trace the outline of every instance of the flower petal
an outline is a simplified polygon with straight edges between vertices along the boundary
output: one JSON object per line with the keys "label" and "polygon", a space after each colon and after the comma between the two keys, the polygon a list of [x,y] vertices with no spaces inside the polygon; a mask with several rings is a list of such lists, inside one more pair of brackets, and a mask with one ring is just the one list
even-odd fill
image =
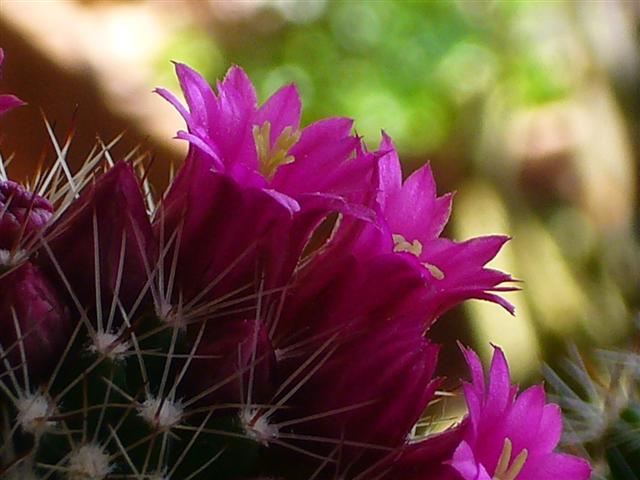
{"label": "flower petal", "polygon": [[294,132],[299,128],[302,106],[298,91],[296,86],[292,84],[283,87],[274,94],[260,107],[256,113],[254,123],[258,125],[261,125],[268,121],[271,125],[270,132],[270,142],[272,147],[284,129],[289,126]]}
{"label": "flower petal", "polygon": [[0,95],[0,115],[4,114],[13,109],[20,106],[26,105],[26,103],[17,97],[13,95],[9,94]]}
{"label": "flower petal", "polygon": [[452,195],[448,194],[442,197],[437,197],[435,182],[429,163],[412,174],[404,183],[401,190],[388,196],[385,208],[390,226],[393,232],[401,233],[408,241],[418,240],[424,244],[433,239],[438,237],[443,230],[448,220],[451,211]]}

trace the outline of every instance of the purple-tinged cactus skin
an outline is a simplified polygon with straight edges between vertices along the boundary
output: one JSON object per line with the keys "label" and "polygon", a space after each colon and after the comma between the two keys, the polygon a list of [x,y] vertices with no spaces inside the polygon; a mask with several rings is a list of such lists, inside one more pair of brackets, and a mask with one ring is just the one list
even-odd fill
{"label": "purple-tinged cactus skin", "polygon": [[260,106],[253,85],[240,67],[232,67],[215,92],[197,72],[182,64],[175,64],[187,107],[165,89],[156,90],[183,116],[188,128],[176,136],[190,144],[186,160],[162,198],[152,198],[152,189],[137,176],[140,160],[112,162],[105,151],[69,177],[69,187],[45,200],[4,179],[1,199],[12,223],[0,224],[0,245],[15,246],[17,235],[29,235],[33,244],[9,269],[0,271],[0,337],[4,369],[0,377],[0,477],[72,480],[141,479],[218,480],[521,480],[555,478],[587,479],[589,468],[583,460],[553,452],[560,432],[559,416],[537,386],[515,398],[503,355],[496,353],[487,393],[481,380],[482,368],[474,354],[464,349],[474,382],[465,389],[470,415],[439,433],[423,434],[427,408],[438,399],[443,380],[436,376],[439,347],[429,338],[430,328],[443,312],[468,299],[488,300],[514,312],[501,293],[513,290],[511,275],[486,267],[508,239],[495,235],[459,243],[441,237],[452,207],[452,195],[438,196],[430,166],[423,167],[404,182],[392,140],[384,133],[379,149],[370,152],[349,119],[329,118],[301,128],[301,102],[295,85],[284,86]]}

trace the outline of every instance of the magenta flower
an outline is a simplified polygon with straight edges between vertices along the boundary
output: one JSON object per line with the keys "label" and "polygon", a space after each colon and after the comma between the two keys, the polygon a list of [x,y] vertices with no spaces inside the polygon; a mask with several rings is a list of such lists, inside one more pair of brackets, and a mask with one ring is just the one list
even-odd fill
{"label": "magenta flower", "polygon": [[481,362],[474,352],[468,349],[462,349],[472,374],[472,383],[463,385],[469,410],[469,425],[450,463],[465,480],[485,480],[498,479],[521,480],[554,480],[558,479],[585,480],[589,478],[591,470],[587,462],[574,456],[554,452],[562,432],[562,420],[559,408],[554,404],[546,404],[543,386],[534,386],[517,395],[517,388],[511,384],[508,366],[502,351],[496,346],[486,386]]}
{"label": "magenta flower", "polygon": [[[17,97],[13,95],[9,94],[2,94],[0,97],[0,115],[5,113],[16,107],[21,106],[26,104]],[[0,76],[2,72],[2,66],[4,59],[4,52],[0,47]]]}
{"label": "magenta flower", "polygon": [[45,248],[42,257],[51,275],[69,284],[72,296],[84,307],[109,310],[115,298],[119,299],[126,308],[130,308],[145,291],[155,268],[156,246],[137,178],[131,166],[123,162],[119,162],[87,187],[47,232]]}
{"label": "magenta flower", "polygon": [[[382,416],[380,425],[393,425],[399,433],[380,439],[382,427],[366,421],[351,409],[314,423],[324,427],[324,434],[334,438],[345,435],[353,442],[368,440],[398,446],[426,404],[435,362],[435,346],[422,349],[421,327],[403,328],[383,323],[404,313],[403,309],[419,309],[407,299],[425,287],[422,279],[414,270],[401,267],[406,261],[392,255],[367,264],[352,265],[347,251],[340,261],[319,260],[289,279],[311,233],[328,212],[340,212],[369,222],[375,217],[365,206],[375,196],[377,155],[362,152],[359,139],[351,135],[352,121],[338,118],[320,121],[299,132],[300,102],[294,86],[283,87],[259,108],[251,82],[239,68],[232,68],[215,95],[204,79],[183,64],[175,66],[189,107],[188,113],[170,93],[159,90],[184,116],[189,130],[178,135],[191,143],[190,153],[155,218],[154,227],[163,245],[174,244],[165,257],[166,270],[175,258],[175,286],[170,286],[189,307],[197,299],[210,301],[244,287],[246,293],[288,285],[292,293],[259,296],[260,310],[279,358],[278,371],[281,392],[272,402],[282,401],[287,392],[287,381],[304,362],[303,350],[311,354],[337,331],[351,339],[296,392],[284,405],[298,415],[332,409],[370,401],[386,386],[385,394],[406,388],[423,392],[412,396],[413,408],[405,408],[402,399],[394,407],[391,394],[375,411],[405,412],[407,421],[393,420],[395,415]],[[406,374],[375,387],[337,394],[331,383],[333,368],[349,356],[372,348],[382,338],[381,333],[366,341],[365,332],[384,331],[389,327],[400,332],[392,352],[398,356],[398,372]],[[220,322],[210,321],[199,352],[219,351],[233,337]],[[417,359],[412,352],[400,354],[401,341],[417,346],[416,356],[425,356],[422,375],[410,375],[409,362]],[[248,424],[264,425],[279,415],[279,408],[271,412],[257,411],[245,419]],[[214,308],[186,308],[183,314],[192,323],[198,314],[205,318],[218,315]],[[301,350],[297,347],[301,326],[311,341]],[[261,336],[252,360],[262,357],[266,344]],[[315,399],[313,405],[296,410],[302,396]],[[356,367],[344,380],[353,383],[361,378]],[[388,282],[372,281],[383,275]],[[379,289],[381,295],[372,294],[371,288]],[[392,362],[391,353],[384,362]]]}
{"label": "magenta flower", "polygon": [[495,257],[508,238],[504,236],[490,236],[476,238],[459,243],[440,236],[450,216],[453,194],[437,197],[436,186],[431,169],[428,164],[417,170],[403,182],[400,163],[391,139],[384,133],[379,152],[379,192],[375,200],[382,219],[379,226],[354,221],[341,237],[341,243],[349,242],[353,243],[352,249],[360,256],[368,256],[375,252],[390,251],[415,257],[417,266],[429,284],[429,306],[425,314],[431,322],[447,310],[465,300],[478,299],[495,302],[513,314],[513,306],[498,294],[517,289],[503,284],[514,280],[507,274],[484,266]]}
{"label": "magenta flower", "polygon": [[[145,202],[134,168],[121,161],[100,173],[88,166],[75,173],[71,195],[53,205],[10,181],[0,182],[0,267],[0,307],[0,392],[7,449],[0,470],[20,478],[64,474],[79,478],[146,475],[167,478],[410,480],[542,480],[554,478],[586,479],[590,468],[581,460],[554,452],[561,430],[558,408],[546,404],[541,386],[516,395],[502,353],[497,349],[486,389],[478,357],[465,349],[474,382],[464,387],[470,415],[446,432],[415,439],[441,380],[435,377],[439,348],[428,336],[430,326],[446,310],[471,297],[495,302],[512,311],[512,306],[501,297],[512,277],[486,267],[507,239],[494,235],[458,243],[440,237],[451,211],[451,195],[438,196],[430,167],[423,167],[403,182],[396,151],[386,134],[379,150],[371,153],[353,132],[353,121],[334,117],[300,128],[301,103],[295,86],[285,86],[260,106],[253,86],[241,68],[233,67],[214,91],[200,75],[181,63],[175,66],[188,107],[164,90],[157,91],[183,115],[188,128],[177,136],[189,142],[189,154],[162,200]],[[16,263],[12,252],[25,250]],[[55,365],[53,379],[43,377]]]}
{"label": "magenta flower", "polygon": [[[252,83],[240,67],[231,67],[223,81],[218,83],[217,95],[202,76],[185,65],[177,63],[176,70],[189,110],[184,107],[171,93],[163,89],[157,89],[158,93],[172,104],[183,116],[189,132],[179,131],[177,137],[189,141],[193,151],[197,151],[206,158],[208,168],[236,179],[241,184],[260,188],[295,212],[299,210],[301,204],[309,204],[306,209],[342,210],[353,215],[367,215],[357,204],[372,191],[376,155],[360,153],[360,139],[351,134],[353,121],[345,118],[331,118],[319,121],[300,130],[301,102],[295,85],[284,86],[270,97],[262,106],[258,106],[256,93]],[[173,188],[181,189],[179,179]]]}
{"label": "magenta flower", "polygon": [[[272,410],[255,409],[241,415],[249,433],[267,444],[273,437],[272,421],[293,425],[278,434],[306,432],[310,439],[300,447],[328,455],[319,437],[346,441],[343,458],[381,460],[384,449],[402,449],[409,431],[432,397],[437,349],[424,338],[424,329],[442,312],[468,298],[482,298],[511,306],[492,292],[510,289],[497,286],[512,277],[483,267],[506,240],[502,237],[489,237],[461,244],[438,238],[450,213],[451,196],[437,198],[433,178],[427,166],[402,185],[399,161],[387,136],[379,152],[365,153],[359,138],[351,136],[352,122],[344,118],[320,121],[299,132],[301,104],[294,86],[283,87],[259,108],[253,86],[240,68],[232,68],[215,93],[201,76],[181,63],[175,66],[189,110],[166,90],[157,91],[183,115],[189,129],[177,136],[190,142],[190,152],[153,222],[165,254],[164,266],[175,284],[160,286],[175,297],[162,300],[174,304],[182,325],[220,315],[214,300],[243,290],[251,300],[233,304],[258,315],[269,335],[253,345],[252,362],[275,348],[279,386],[271,402],[281,406]],[[346,214],[345,225],[324,253],[294,272],[310,234],[330,211]],[[209,321],[198,352],[227,356],[224,346],[236,339],[228,322]],[[394,374],[372,383],[364,371],[381,370],[385,364]],[[324,350],[330,354],[312,369],[305,361]],[[283,292],[272,297],[258,292],[287,285]],[[237,369],[246,364],[242,347],[234,360]],[[336,369],[343,369],[344,386],[336,387]],[[214,375],[207,383],[214,385],[225,376]],[[301,327],[307,340],[300,346]],[[206,391],[207,387],[200,382],[195,390]],[[239,313],[233,322],[243,322]]]}
{"label": "magenta flower", "polygon": [[256,93],[252,83],[241,68],[232,66],[223,81],[218,83],[217,95],[202,76],[185,65],[177,63],[176,70],[189,110],[184,107],[172,94],[164,89],[157,89],[158,93],[172,104],[183,115],[189,132],[178,132],[178,137],[189,141],[191,146],[207,157],[210,169],[227,174],[243,184],[262,188],[295,211],[300,202],[323,202],[334,208],[346,199],[360,198],[370,192],[375,163],[375,155],[359,155],[355,158],[350,158],[360,144],[360,139],[351,134],[353,121],[342,118],[333,118],[320,121],[300,131],[301,102],[295,85],[287,85],[276,92],[262,106],[258,106]]}
{"label": "magenta flower", "polygon": [[28,262],[0,278],[0,344],[2,348],[0,372],[10,366],[18,372],[22,372],[23,355],[27,362],[27,374],[32,380],[53,369],[68,341],[72,327],[70,315],[54,285],[46,278],[37,267]]}
{"label": "magenta flower", "polygon": [[473,298],[497,303],[513,314],[513,306],[496,293],[514,291],[515,288],[501,285],[514,280],[507,274],[484,266],[495,257],[509,237],[496,235],[476,238],[460,243],[440,237],[450,215],[453,194],[438,197],[431,167],[427,164],[415,172],[402,184],[401,169],[397,154],[390,138],[384,134],[380,150],[387,153],[380,163],[380,173],[381,191],[378,198],[392,237],[394,251],[411,253],[419,259],[433,286],[431,302],[435,317],[460,302]]}
{"label": "magenta flower", "polygon": [[200,75],[185,65],[176,64],[176,71],[188,105],[188,112],[169,91],[158,89],[158,93],[172,103],[185,119],[189,132],[179,132],[178,137],[190,141],[190,152],[154,219],[154,228],[160,240],[166,270],[175,272],[173,284],[160,287],[166,295],[172,292],[174,299],[164,298],[160,302],[178,304],[177,295],[192,306],[242,288],[255,291],[260,284],[266,290],[284,286],[289,279],[314,229],[331,212],[340,212],[360,218],[373,219],[373,214],[360,203],[374,191],[375,154],[358,154],[360,140],[351,134],[352,120],[337,118],[320,121],[300,131],[301,104],[296,88],[291,85],[282,88],[259,107],[253,85],[240,68],[233,66],[218,87],[217,95]]}
{"label": "magenta flower", "polygon": [[276,394],[269,402],[277,407],[255,410],[252,415],[253,423],[262,425],[263,441],[290,444],[321,457],[334,456],[342,461],[338,469],[356,475],[402,449],[408,434],[432,398],[437,382],[433,378],[439,348],[425,338],[421,303],[424,281],[408,258],[390,253],[374,257],[362,263],[348,253],[341,256],[320,255],[295,276],[279,310],[273,310],[265,319],[276,354],[279,383]]}
{"label": "magenta flower", "polygon": [[51,217],[53,212],[53,207],[50,202],[40,196],[30,192],[16,182],[8,180],[0,182],[0,250],[10,250],[18,248],[33,240],[37,233],[44,227]]}

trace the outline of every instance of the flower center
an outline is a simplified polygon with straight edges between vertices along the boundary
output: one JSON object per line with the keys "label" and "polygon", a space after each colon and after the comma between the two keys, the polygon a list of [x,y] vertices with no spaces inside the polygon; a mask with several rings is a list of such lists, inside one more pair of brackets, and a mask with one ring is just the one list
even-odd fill
{"label": "flower center", "polygon": [[511,459],[513,447],[510,439],[506,438],[504,442],[504,446],[493,477],[493,480],[515,480],[524,466],[528,456],[528,449],[522,449],[512,462]]}
{"label": "flower center", "polygon": [[279,166],[293,162],[295,158],[287,153],[298,141],[301,133],[297,130],[295,131],[289,126],[283,129],[282,133],[277,138],[272,148],[271,145],[271,125],[269,121],[265,121],[261,126],[253,125],[253,134],[260,165],[260,170],[263,175],[268,178],[272,178]]}
{"label": "flower center", "polygon": [[435,279],[442,280],[446,277],[443,271],[435,265],[427,262],[424,262],[422,265],[426,267]]}

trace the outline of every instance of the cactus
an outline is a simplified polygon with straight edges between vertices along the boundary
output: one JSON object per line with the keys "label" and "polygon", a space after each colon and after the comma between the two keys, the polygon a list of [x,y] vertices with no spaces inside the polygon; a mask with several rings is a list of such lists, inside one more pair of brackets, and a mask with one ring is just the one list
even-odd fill
{"label": "cactus", "polygon": [[[25,188],[7,179],[3,165],[0,182],[0,400],[1,421],[0,477],[16,479],[102,480],[107,479],[351,479],[422,480],[450,478],[551,479],[570,471],[572,478],[587,479],[590,467],[580,459],[555,453],[557,428],[540,446],[545,427],[559,425],[558,412],[544,402],[542,387],[516,395],[503,354],[497,349],[486,390],[481,365],[472,352],[463,348],[474,382],[465,388],[470,417],[439,434],[424,414],[430,404],[439,400],[441,380],[434,378],[438,347],[428,339],[429,328],[442,313],[466,299],[489,300],[513,311],[501,294],[512,289],[510,275],[485,267],[508,239],[494,235],[459,243],[440,237],[450,212],[452,195],[439,196],[428,164],[402,183],[400,163],[390,138],[385,134],[379,149],[370,153],[348,119],[327,119],[300,130],[300,102],[295,86],[285,86],[259,108],[252,85],[241,69],[233,67],[215,93],[195,71],[177,63],[177,72],[189,109],[163,88],[157,91],[183,115],[189,129],[177,134],[191,146],[184,164],[161,199],[154,196],[140,157],[114,162],[104,145],[73,174],[47,123],[58,156],[56,162]],[[496,416],[488,425],[480,417]]]}
{"label": "cactus", "polygon": [[591,458],[594,466],[594,479],[635,480],[640,473],[640,442],[637,435],[640,430],[640,357],[638,353],[638,333],[630,338],[628,345],[616,350],[601,349],[589,354],[581,353],[575,346],[571,346],[571,354],[557,371],[547,367],[545,373],[552,390],[552,398],[563,408],[566,427],[565,443],[566,447]]}

